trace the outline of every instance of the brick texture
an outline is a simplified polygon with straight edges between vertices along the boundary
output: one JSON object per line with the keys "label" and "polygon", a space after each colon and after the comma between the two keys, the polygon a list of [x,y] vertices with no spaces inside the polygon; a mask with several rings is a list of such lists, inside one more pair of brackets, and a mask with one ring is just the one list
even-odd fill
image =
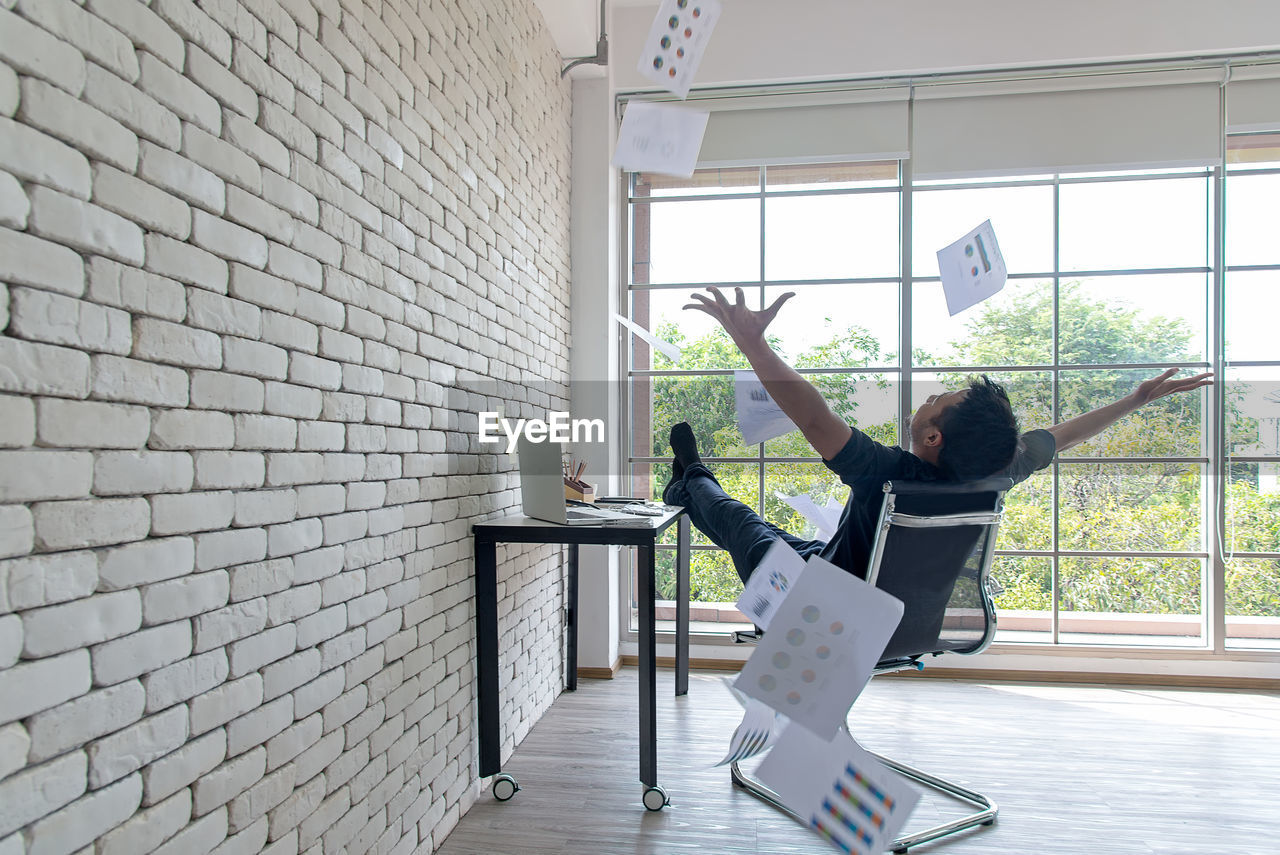
{"label": "brick texture", "polygon": [[[0,850],[33,853],[433,852],[480,792],[475,757],[471,522],[510,510],[517,496],[509,464],[478,443],[464,410],[562,407],[567,396],[569,297],[569,83],[534,0],[0,0],[0,807]],[[559,693],[564,592],[554,547],[503,550],[500,615],[506,755]],[[537,400],[509,400],[535,380]]]}

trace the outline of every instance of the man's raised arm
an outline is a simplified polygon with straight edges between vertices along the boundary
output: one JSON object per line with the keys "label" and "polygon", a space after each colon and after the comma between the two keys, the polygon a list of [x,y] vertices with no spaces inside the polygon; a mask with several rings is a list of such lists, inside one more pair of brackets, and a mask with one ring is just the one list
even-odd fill
{"label": "man's raised arm", "polygon": [[1055,425],[1046,429],[1055,436],[1058,453],[1095,436],[1121,419],[1150,402],[1169,395],[1203,387],[1213,382],[1211,373],[1207,372],[1184,378],[1172,379],[1178,369],[1174,368],[1141,383],[1134,391],[1117,401]]}
{"label": "man's raised arm", "polygon": [[703,311],[717,320],[747,358],[760,381],[781,410],[795,423],[807,440],[824,459],[830,460],[844,447],[852,433],[851,427],[832,411],[816,387],[783,361],[767,343],[764,332],[783,304],[795,292],[787,292],[761,312],[747,308],[741,287],[735,289],[737,302],[730,304],[716,287],[707,287],[713,297],[697,294],[690,295],[694,302],[683,308]]}

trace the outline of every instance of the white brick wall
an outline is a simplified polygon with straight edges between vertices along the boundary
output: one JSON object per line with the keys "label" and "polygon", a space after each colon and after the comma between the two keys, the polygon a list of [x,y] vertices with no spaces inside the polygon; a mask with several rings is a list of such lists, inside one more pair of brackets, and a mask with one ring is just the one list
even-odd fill
{"label": "white brick wall", "polygon": [[[432,852],[475,799],[470,522],[513,505],[512,475],[480,460],[446,392],[461,378],[479,375],[519,387],[533,377],[567,393],[569,96],[533,0],[0,0],[0,806],[0,851],[14,854]],[[503,649],[505,754],[522,738],[560,690],[562,595],[556,549],[504,549]]]}

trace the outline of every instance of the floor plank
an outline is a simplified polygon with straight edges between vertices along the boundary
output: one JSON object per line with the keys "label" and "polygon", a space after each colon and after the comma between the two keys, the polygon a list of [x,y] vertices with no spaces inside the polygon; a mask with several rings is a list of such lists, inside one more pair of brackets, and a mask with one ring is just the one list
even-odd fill
{"label": "floor plank", "polygon": [[[863,746],[985,793],[1001,806],[997,825],[912,850],[957,855],[1008,853],[1054,855],[1187,855],[1217,852],[1270,855],[1280,851],[1280,813],[1274,802],[1280,790],[1280,693],[1010,684],[878,678],[869,685],[850,713],[850,730]],[[835,851],[803,828],[730,785],[727,768],[714,768],[741,713],[716,672],[694,672],[686,698],[671,697],[671,671],[659,672],[659,777],[673,804],[655,814],[642,808],[636,756],[636,672],[628,667],[612,680],[581,680],[578,692],[562,694],[505,765],[523,789],[504,804],[485,792],[439,848],[440,855],[658,853],[825,855]],[[962,809],[944,798],[925,795],[908,827],[919,827],[959,815]]]}

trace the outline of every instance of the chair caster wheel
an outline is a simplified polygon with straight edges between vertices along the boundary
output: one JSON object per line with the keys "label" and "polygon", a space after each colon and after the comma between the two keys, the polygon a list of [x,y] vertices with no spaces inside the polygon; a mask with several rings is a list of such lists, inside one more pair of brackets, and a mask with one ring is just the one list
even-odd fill
{"label": "chair caster wheel", "polygon": [[492,792],[496,800],[501,801],[506,801],[510,799],[521,789],[515,779],[511,776],[507,774],[499,774],[494,780],[492,787]]}
{"label": "chair caster wheel", "polygon": [[642,799],[644,806],[647,810],[656,812],[661,810],[670,803],[666,793],[660,786],[655,785],[647,788],[644,792]]}

